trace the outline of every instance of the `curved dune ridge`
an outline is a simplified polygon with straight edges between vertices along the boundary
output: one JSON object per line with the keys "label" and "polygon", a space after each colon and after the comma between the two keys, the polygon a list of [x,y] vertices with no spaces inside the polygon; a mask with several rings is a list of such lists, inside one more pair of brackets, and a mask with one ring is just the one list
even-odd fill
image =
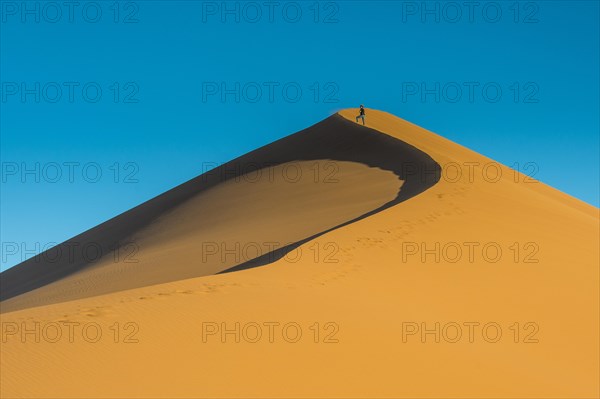
{"label": "curved dune ridge", "polygon": [[218,273],[236,271],[270,263],[319,235],[373,214],[414,196],[435,184],[441,175],[439,165],[425,153],[397,139],[351,122],[337,114],[309,128],[268,145],[210,171],[0,274],[2,313],[15,310]]}
{"label": "curved dune ridge", "polygon": [[[103,259],[91,265],[79,264],[43,273],[27,262],[2,275],[2,287],[11,290],[0,319],[11,330],[0,344],[0,396],[37,398],[210,397],[294,398],[439,397],[476,398],[597,398],[600,386],[599,219],[598,209],[411,123],[384,112],[367,109],[367,129],[353,123],[357,109],[343,111],[306,130],[254,151],[228,165],[248,166],[258,161],[239,183],[212,173],[188,182],[79,236],[94,240],[118,238],[126,251],[128,239],[139,243],[138,264],[119,265]],[[198,264],[198,241],[210,236],[212,241],[279,240],[295,243],[261,260],[249,245],[245,254],[251,261],[230,258]],[[332,161],[339,163],[338,183],[312,183],[314,169],[328,173]],[[292,185],[279,174],[288,164],[307,172],[304,180]],[[101,340],[90,343],[82,333],[85,325],[100,327]],[[499,179],[482,179],[482,166],[493,163]],[[502,256],[490,260],[483,248],[487,243],[502,250]],[[130,283],[129,271],[144,280],[142,287],[125,289]],[[280,178],[253,183],[259,169]],[[289,342],[295,331],[282,332],[290,323],[302,329],[297,341]],[[107,294],[85,297],[91,288],[110,287]],[[58,342],[53,339],[62,323],[74,327],[73,340],[66,325]],[[209,274],[190,278],[179,278],[194,273]],[[471,254],[464,243],[476,244]],[[293,259],[297,248],[304,256]],[[406,334],[406,322],[415,334]],[[35,322],[40,332],[35,343]],[[464,251],[456,258],[457,246]]]}

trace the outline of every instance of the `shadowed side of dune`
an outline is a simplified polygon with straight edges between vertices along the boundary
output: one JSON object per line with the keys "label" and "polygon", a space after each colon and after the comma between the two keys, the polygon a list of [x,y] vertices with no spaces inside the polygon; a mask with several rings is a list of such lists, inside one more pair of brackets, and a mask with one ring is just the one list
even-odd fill
{"label": "shadowed side of dune", "polygon": [[[69,240],[0,274],[0,300],[4,301],[51,284],[72,275],[84,273],[98,262],[127,245],[129,239],[184,204],[230,180],[262,169],[297,161],[328,160],[357,163],[391,172],[403,181],[402,187],[393,199],[358,216],[320,231],[316,231],[289,245],[230,268],[225,271],[234,271],[262,265],[274,261],[302,243],[326,232],[356,221],[413,197],[435,184],[440,178],[440,167],[430,156],[410,145],[380,132],[355,124],[336,114],[309,128],[253,151],[195,178]],[[154,279],[153,283],[173,281],[183,277],[173,274],[166,273]],[[92,242],[94,251],[102,255],[91,261],[89,253],[72,249],[83,248]],[[210,274],[199,270],[192,273],[196,276]],[[128,288],[135,288],[137,283],[132,283]],[[90,296],[83,291],[80,296]]]}

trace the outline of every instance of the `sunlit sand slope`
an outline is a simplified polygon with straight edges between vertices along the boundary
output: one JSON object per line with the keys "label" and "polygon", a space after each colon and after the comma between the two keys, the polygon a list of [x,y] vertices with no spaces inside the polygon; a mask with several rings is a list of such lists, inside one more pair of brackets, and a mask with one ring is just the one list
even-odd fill
{"label": "sunlit sand slope", "polygon": [[[276,226],[277,235],[301,242],[282,257],[234,272],[207,275],[124,290],[115,282],[115,292],[53,304],[18,305],[1,315],[3,334],[0,381],[2,397],[325,397],[596,398],[599,394],[599,252],[599,210],[434,134],[384,112],[367,110],[367,126],[432,158],[442,169],[441,176],[430,181],[429,167],[403,169],[402,177],[390,167],[339,156],[338,162],[348,161],[347,184],[325,192],[322,204],[328,209],[351,207],[335,217],[318,213],[298,204],[293,224]],[[178,269],[177,246],[187,252],[188,234],[201,234],[173,222],[171,236],[160,224],[193,217],[196,196],[146,226],[138,239],[150,248],[174,249],[156,265]],[[357,110],[344,110],[331,121],[371,132],[352,123]],[[234,218],[246,220],[263,240],[260,221],[237,210]],[[409,182],[425,181],[419,189],[399,201]],[[238,194],[238,186],[224,184],[219,199]],[[356,180],[376,182],[362,190],[351,183]],[[295,202],[296,189],[288,187],[287,202]],[[296,191],[319,190],[307,183]],[[268,196],[281,195],[282,190],[272,188]],[[349,143],[339,141],[340,152]],[[270,209],[278,206],[265,198]],[[332,159],[320,154],[313,159]],[[1,304],[19,300],[18,295]],[[59,340],[54,330],[63,332]]]}
{"label": "sunlit sand slope", "polygon": [[[291,249],[316,236],[392,206],[425,190],[439,179],[439,166],[426,154],[416,148],[382,133],[356,125],[336,114],[320,123],[236,159],[167,192],[5,272],[0,275],[2,312],[108,293],[122,290],[263,265],[283,256]],[[420,178],[427,172],[427,179]]]}

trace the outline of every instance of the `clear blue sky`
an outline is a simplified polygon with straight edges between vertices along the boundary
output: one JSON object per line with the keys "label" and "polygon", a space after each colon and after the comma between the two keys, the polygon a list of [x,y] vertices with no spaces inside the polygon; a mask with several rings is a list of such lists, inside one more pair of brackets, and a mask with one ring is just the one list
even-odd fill
{"label": "clear blue sky", "polygon": [[537,171],[534,177],[595,206],[599,206],[599,7],[597,1],[480,2],[426,2],[379,1],[303,2],[236,2],[168,1],[26,2],[3,1],[0,38],[2,191],[1,200],[2,269],[15,265],[36,251],[76,235],[197,175],[204,170],[315,123],[340,109],[365,104],[400,116],[507,165],[535,163]]}

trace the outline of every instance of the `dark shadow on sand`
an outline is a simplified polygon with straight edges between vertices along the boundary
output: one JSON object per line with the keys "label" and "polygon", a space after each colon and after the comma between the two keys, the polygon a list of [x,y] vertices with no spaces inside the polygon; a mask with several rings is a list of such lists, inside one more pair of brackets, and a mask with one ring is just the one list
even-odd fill
{"label": "dark shadow on sand", "polygon": [[[127,239],[167,211],[183,203],[198,194],[225,181],[263,168],[296,161],[326,160],[355,162],[393,172],[404,182],[395,199],[354,219],[221,272],[226,273],[261,266],[277,260],[304,243],[330,231],[365,218],[422,193],[440,180],[441,168],[430,156],[411,145],[370,128],[359,125],[336,114],[315,125],[246,154],[176,187],[89,230],[9,269],[0,274],[0,302],[46,285],[92,266],[103,256],[111,256],[112,252],[128,244]],[[101,255],[91,261],[89,255],[82,251],[72,251],[77,247],[81,248],[91,244]],[[198,276],[206,275],[199,270]]]}

